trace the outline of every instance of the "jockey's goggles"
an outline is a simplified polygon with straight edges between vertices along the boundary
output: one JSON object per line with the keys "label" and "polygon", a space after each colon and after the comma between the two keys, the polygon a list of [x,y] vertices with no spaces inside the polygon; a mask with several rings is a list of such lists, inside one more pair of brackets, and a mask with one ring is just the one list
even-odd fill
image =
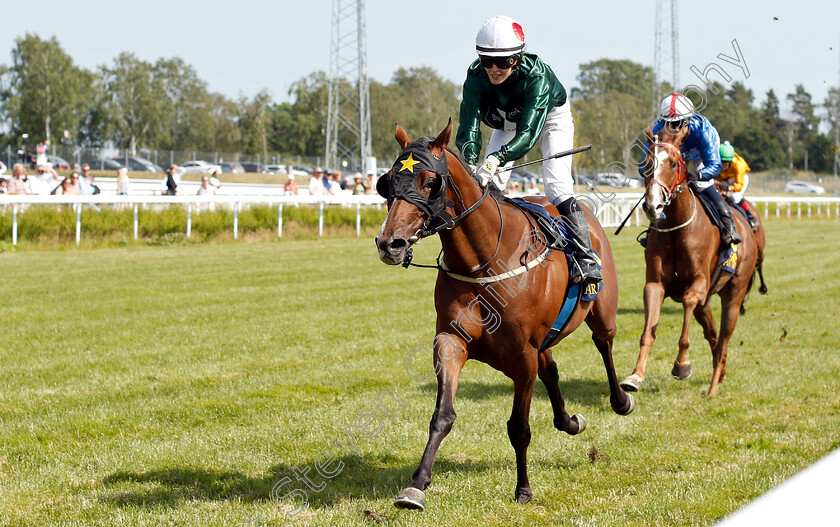
{"label": "jockey's goggles", "polygon": [[479,56],[479,59],[482,65],[486,69],[491,69],[493,65],[502,70],[511,68],[517,62],[518,55],[514,55],[507,57],[501,57]]}

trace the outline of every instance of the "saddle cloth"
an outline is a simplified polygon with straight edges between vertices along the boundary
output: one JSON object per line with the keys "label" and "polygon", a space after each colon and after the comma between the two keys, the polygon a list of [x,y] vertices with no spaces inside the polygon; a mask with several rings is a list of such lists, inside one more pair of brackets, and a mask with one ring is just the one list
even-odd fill
{"label": "saddle cloth", "polygon": [[[521,198],[508,198],[507,201],[533,216],[540,228],[541,232],[545,238],[547,247],[562,250],[566,256],[571,277],[568,281],[563,303],[556,319],[541,345],[538,352],[548,348],[556,336],[562,332],[580,302],[588,301],[594,301],[604,285],[602,281],[597,284],[587,284],[585,288],[580,284],[572,284],[571,278],[574,274],[574,268],[578,265],[574,257],[575,247],[568,239],[567,228],[562,220],[550,215],[543,206],[525,200]],[[600,254],[593,249],[600,270],[601,266]]]}
{"label": "saddle cloth", "polygon": [[[720,271],[732,274],[735,270],[738,256],[737,249],[737,245],[733,244],[727,246],[721,243],[719,250],[719,256],[715,271]],[[702,193],[692,186],[694,193],[699,199],[711,221],[715,225],[722,231],[722,222],[718,211],[713,202]],[[739,206],[735,208],[744,212]]]}

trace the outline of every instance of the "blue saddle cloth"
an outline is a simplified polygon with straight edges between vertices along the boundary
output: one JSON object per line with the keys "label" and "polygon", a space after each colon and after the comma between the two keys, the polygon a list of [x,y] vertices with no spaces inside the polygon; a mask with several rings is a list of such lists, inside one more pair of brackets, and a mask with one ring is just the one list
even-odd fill
{"label": "blue saddle cloth", "polygon": [[[737,250],[737,245],[726,246],[721,242],[717,267],[721,267],[724,272],[734,273],[737,262],[738,255]],[[713,224],[714,224],[722,231],[722,223],[720,215],[714,203],[702,193],[695,189],[694,193],[699,199]],[[744,213],[745,218],[749,219],[744,211],[739,207],[734,207]]]}
{"label": "blue saddle cloth", "polygon": [[[542,234],[546,237],[546,246],[563,250],[567,258],[571,278],[574,273],[574,269],[577,263],[574,257],[575,247],[568,240],[567,228],[562,220],[549,214],[543,206],[525,200],[521,198],[513,198],[508,200],[516,206],[528,212],[534,216],[540,226]],[[575,309],[580,302],[594,301],[604,285],[602,281],[597,284],[587,284],[585,288],[580,284],[572,284],[569,279],[563,303],[556,319],[541,345],[538,351],[541,352],[549,347],[554,338],[565,328]],[[599,253],[593,249],[600,270],[601,262]]]}

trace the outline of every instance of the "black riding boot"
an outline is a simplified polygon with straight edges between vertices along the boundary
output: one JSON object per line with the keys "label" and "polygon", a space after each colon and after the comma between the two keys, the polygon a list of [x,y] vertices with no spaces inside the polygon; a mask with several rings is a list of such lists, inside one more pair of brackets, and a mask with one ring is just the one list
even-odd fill
{"label": "black riding boot", "polygon": [[579,269],[572,278],[573,283],[587,282],[592,283],[598,283],[603,279],[592,249],[591,242],[585,214],[574,197],[562,202],[557,206],[568,232],[567,233],[571,241],[575,246],[575,256]]}
{"label": "black riding boot", "polygon": [[757,220],[750,210],[744,206],[745,200],[742,199],[736,206],[740,207],[745,213],[749,223],[752,229],[754,230],[757,228],[758,224]]}
{"label": "black riding boot", "polygon": [[710,186],[702,191],[704,195],[712,199],[721,217],[723,225],[721,238],[724,245],[739,244],[742,240],[736,230],[729,206],[718,190],[714,186]]}

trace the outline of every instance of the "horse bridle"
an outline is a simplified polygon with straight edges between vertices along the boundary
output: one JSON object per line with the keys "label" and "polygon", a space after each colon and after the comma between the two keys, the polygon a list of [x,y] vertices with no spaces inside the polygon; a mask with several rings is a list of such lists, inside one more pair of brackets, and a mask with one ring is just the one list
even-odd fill
{"label": "horse bridle", "polygon": [[677,174],[672,185],[670,187],[660,180],[658,176],[654,173],[646,183],[646,188],[652,184],[657,184],[663,188],[665,193],[665,201],[664,206],[667,207],[676,196],[684,190],[687,183],[687,167],[680,151],[675,145],[668,143],[660,142],[657,135],[654,139],[653,148],[653,156],[656,161],[659,147],[667,147],[677,151]]}
{"label": "horse bridle", "polygon": [[[389,209],[395,200],[401,199],[415,206],[426,214],[426,219],[421,227],[409,241],[415,243],[426,237],[431,236],[445,229],[450,230],[458,223],[481,206],[490,192],[490,183],[485,187],[481,196],[473,205],[466,207],[460,190],[454,182],[448,168],[445,150],[439,158],[431,153],[427,145],[435,139],[424,137],[409,145],[400,155],[389,172],[381,176],[376,186],[378,194],[387,200]],[[411,248],[402,266],[431,267],[452,274],[465,276],[482,271],[490,265],[500,249],[504,225],[500,205],[496,203],[502,223],[499,232],[495,253],[489,260],[466,273],[456,273],[443,268],[440,254],[435,266],[420,265],[411,263]],[[428,197],[423,196],[417,189],[416,178],[422,171],[430,171],[436,175],[435,185],[431,190]],[[451,187],[461,205],[462,212],[454,216],[447,209],[454,209],[455,201],[445,199],[447,187]],[[408,174],[401,174],[408,166],[412,166]],[[418,171],[414,172],[413,168],[415,164],[420,164]]]}
{"label": "horse bridle", "polygon": [[[439,157],[432,155],[427,146],[433,139],[424,137],[414,142],[400,154],[390,171],[382,176],[377,183],[377,193],[388,201],[389,208],[398,199],[402,199],[422,210],[427,215],[423,225],[416,235],[419,239],[433,235],[445,229],[452,229],[457,223],[476,210],[485,200],[489,192],[489,184],[484,190],[481,197],[471,206],[467,207],[458,188],[454,183],[449,172],[445,152]],[[428,197],[423,196],[416,187],[416,176],[423,171],[431,171],[437,176],[435,185],[431,190]],[[455,216],[446,209],[454,209],[455,202],[446,199],[446,190],[450,185],[457,197],[463,211]],[[412,165],[412,170],[407,174],[401,174],[408,165]],[[418,171],[413,171],[413,164],[420,164]]]}

